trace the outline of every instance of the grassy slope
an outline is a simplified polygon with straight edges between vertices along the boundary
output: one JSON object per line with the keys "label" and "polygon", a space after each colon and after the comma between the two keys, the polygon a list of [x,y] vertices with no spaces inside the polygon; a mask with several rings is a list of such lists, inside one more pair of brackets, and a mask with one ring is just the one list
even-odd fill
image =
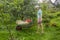
{"label": "grassy slope", "polygon": [[[12,30],[12,32],[14,36],[16,39],[17,40],[17,39],[20,40],[60,40],[60,27],[50,27],[46,28],[47,27],[44,28],[45,32],[44,34],[39,33],[39,34],[36,33],[36,29],[35,30],[34,27],[34,25],[32,29],[29,29],[20,31]],[[0,40],[8,40],[9,36],[9,32],[6,30],[0,30]],[[55,23],[57,19],[58,20],[60,17],[56,17],[58,18],[51,19],[51,24],[54,20]],[[57,25],[59,25],[60,26],[60,19],[58,22],[57,20]],[[56,16],[58,14],[56,13],[54,14],[52,14]],[[36,28],[36,26],[35,27]]]}
{"label": "grassy slope", "polygon": [[[60,40],[60,30],[57,30],[57,29],[53,27],[54,28],[50,28],[46,29],[45,33],[43,34],[39,33],[38,35],[35,31],[34,29],[32,32],[32,29],[27,31],[28,30],[23,31],[25,30],[19,31],[12,31],[13,34],[16,39],[27,40]],[[8,31],[1,31],[0,34],[0,40],[8,40],[9,35]]]}

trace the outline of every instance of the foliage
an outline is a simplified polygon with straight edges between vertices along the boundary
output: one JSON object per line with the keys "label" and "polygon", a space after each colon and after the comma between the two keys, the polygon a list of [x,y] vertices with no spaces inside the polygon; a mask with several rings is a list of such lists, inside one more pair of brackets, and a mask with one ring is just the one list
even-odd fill
{"label": "foliage", "polygon": [[[15,40],[60,40],[59,36],[60,38],[60,9],[59,11],[54,8],[49,8],[48,10],[47,5],[48,4],[41,4],[40,6],[42,7],[43,15],[43,24],[45,33],[41,35],[39,34],[41,33],[37,34],[36,31],[37,27],[37,23],[36,12],[37,10],[34,8],[35,4],[32,4],[31,1],[34,2],[31,0],[0,0],[0,37],[1,35],[0,40],[8,40],[10,34],[9,34],[8,30],[10,30],[14,37],[15,38],[17,39]],[[16,20],[20,19],[23,20],[28,18],[31,18],[32,19],[34,23],[33,22],[34,26],[33,24],[32,28],[29,28],[25,30],[24,28],[22,31],[16,31],[15,26],[16,28],[16,23],[15,25]],[[7,27],[8,25],[8,29],[7,31]],[[4,29],[1,29],[2,28]]]}

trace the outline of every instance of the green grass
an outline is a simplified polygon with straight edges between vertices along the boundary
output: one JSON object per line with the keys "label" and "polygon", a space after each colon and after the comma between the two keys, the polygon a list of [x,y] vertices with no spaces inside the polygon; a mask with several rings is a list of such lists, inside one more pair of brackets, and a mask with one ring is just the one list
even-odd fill
{"label": "green grass", "polygon": [[[36,30],[31,29],[19,31],[13,30],[12,31],[13,36],[17,39],[15,40],[19,39],[17,40],[60,40],[60,30],[56,29],[58,28],[52,27],[47,28],[49,29],[45,28],[44,30],[47,30],[43,33],[45,34],[38,33],[37,35]],[[0,31],[0,40],[8,40],[9,36],[9,32],[5,30],[3,31],[4,30]]]}
{"label": "green grass", "polygon": [[[55,17],[49,20],[51,21],[49,22],[50,24],[55,23],[59,26],[58,27],[54,27],[49,25],[49,27],[47,26],[48,27],[44,26],[44,34],[38,33],[37,35],[36,30],[37,25],[36,27],[36,25],[34,26],[30,29],[31,28],[27,29],[24,29],[20,31],[16,31],[15,29],[16,28],[12,26],[10,27],[14,29],[11,29],[11,31],[15,39],[16,40],[60,40],[60,17],[56,16],[56,15],[60,13],[60,12],[56,12],[58,13],[55,13],[47,15],[47,16],[51,15]],[[0,40],[8,40],[10,37],[9,32],[5,29],[3,30],[2,28],[0,31]],[[45,25],[45,24],[44,23],[44,25]]]}

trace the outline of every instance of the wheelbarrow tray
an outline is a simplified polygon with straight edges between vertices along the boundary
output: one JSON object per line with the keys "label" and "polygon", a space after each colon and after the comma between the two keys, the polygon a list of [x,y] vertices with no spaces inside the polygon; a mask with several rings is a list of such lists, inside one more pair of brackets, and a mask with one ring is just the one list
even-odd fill
{"label": "wheelbarrow tray", "polygon": [[28,23],[30,24],[20,24],[16,26],[18,26],[24,28],[28,28],[32,26],[32,22]]}

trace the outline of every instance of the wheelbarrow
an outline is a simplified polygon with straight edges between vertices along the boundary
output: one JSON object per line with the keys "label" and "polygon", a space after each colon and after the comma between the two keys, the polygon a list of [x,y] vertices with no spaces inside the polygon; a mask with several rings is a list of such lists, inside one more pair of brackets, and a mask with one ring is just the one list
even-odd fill
{"label": "wheelbarrow", "polygon": [[33,25],[33,21],[30,19],[26,19],[25,21],[19,20],[16,21],[17,27],[16,25],[16,30],[22,30],[22,28],[29,28]]}

